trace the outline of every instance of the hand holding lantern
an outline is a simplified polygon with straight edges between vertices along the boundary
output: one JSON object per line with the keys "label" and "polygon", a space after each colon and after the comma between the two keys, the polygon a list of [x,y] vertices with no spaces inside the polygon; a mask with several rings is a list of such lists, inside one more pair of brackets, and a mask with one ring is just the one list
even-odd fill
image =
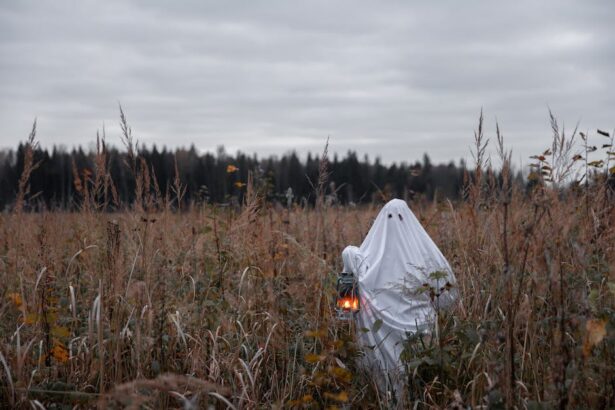
{"label": "hand holding lantern", "polygon": [[343,272],[338,275],[336,290],[337,290],[336,299],[336,310],[338,319],[344,320],[348,320],[352,318],[353,314],[360,310],[360,303],[358,293],[358,285],[353,273]]}

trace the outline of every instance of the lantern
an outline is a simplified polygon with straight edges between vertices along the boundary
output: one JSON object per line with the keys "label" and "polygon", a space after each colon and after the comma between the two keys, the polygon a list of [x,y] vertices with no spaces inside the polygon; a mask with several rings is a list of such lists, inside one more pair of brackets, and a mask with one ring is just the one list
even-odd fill
{"label": "lantern", "polygon": [[343,272],[338,275],[336,290],[337,290],[336,309],[338,319],[345,320],[351,319],[354,314],[360,310],[360,303],[358,293],[358,285],[353,273]]}

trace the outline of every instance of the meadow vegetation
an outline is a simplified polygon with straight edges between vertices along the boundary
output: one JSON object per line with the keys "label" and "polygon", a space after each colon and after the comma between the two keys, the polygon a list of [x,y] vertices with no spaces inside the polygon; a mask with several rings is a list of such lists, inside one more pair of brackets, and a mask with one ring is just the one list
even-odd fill
{"label": "meadow vegetation", "polygon": [[134,143],[130,128],[122,115],[127,167],[136,179],[134,201],[116,212],[104,212],[106,201],[114,201],[104,150],[99,143],[96,167],[74,182],[81,197],[79,212],[25,212],[24,204],[29,200],[28,179],[38,166],[32,156],[36,141],[34,128],[24,152],[24,167],[14,208],[0,217],[0,403],[7,408],[194,408],[316,408],[355,405],[371,408],[467,408],[615,408],[615,215],[613,134],[602,131],[566,135],[552,116],[553,137],[545,140],[545,151],[534,156],[526,185],[512,177],[510,155],[499,129],[494,137],[494,155],[490,159],[481,116],[475,135],[474,169],[467,173],[461,200],[453,202],[415,198],[409,205],[455,270],[460,300],[452,311],[439,312],[439,332],[428,337],[409,335],[403,356],[409,382],[400,402],[376,389],[375,382],[356,365],[362,347],[355,345],[353,324],[336,322],[333,310],[335,273],[341,269],[340,253],[346,245],[361,243],[387,194],[370,205],[352,207],[338,204],[328,186],[327,151],[321,156],[318,180],[312,181],[316,205],[266,202],[269,185],[262,177],[248,176],[241,205],[185,204],[180,172],[171,180],[172,194],[161,195]]}

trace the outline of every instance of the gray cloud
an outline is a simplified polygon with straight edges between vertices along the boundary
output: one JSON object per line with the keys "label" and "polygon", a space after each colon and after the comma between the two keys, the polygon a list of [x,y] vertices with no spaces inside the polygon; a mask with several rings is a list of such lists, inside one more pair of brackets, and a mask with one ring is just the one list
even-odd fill
{"label": "gray cloud", "polygon": [[138,138],[147,145],[187,146],[192,143],[204,151],[224,144],[230,152],[239,149],[264,155],[295,149],[300,152],[320,150],[327,136],[331,136],[331,150],[342,153],[351,148],[388,161],[415,160],[427,151],[438,161],[467,157],[479,109],[484,107],[488,133],[493,133],[496,115],[516,158],[524,158],[549,144],[548,106],[572,127],[580,120],[582,129],[614,127],[615,45],[615,8],[610,0],[580,3],[571,1],[466,2],[338,1],[289,2],[285,1],[224,2],[202,1],[81,1],[58,0],[14,2],[0,5],[0,147],[13,147],[26,136],[33,118],[38,117],[41,144],[88,145],[104,122],[109,142],[119,144],[117,101],[121,101]]}

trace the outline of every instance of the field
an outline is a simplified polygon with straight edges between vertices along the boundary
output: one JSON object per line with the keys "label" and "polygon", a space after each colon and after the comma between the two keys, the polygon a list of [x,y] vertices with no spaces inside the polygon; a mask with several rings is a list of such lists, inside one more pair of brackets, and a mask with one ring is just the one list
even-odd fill
{"label": "field", "polygon": [[[341,250],[348,244],[360,244],[383,202],[353,207],[327,201],[325,155],[320,180],[315,186],[316,206],[282,205],[265,202],[258,181],[248,180],[244,202],[241,206],[202,205],[177,208],[171,200],[150,195],[146,175],[140,174],[136,203],[119,213],[97,212],[95,195],[85,195],[82,212],[25,213],[27,174],[14,211],[0,215],[0,400],[6,408],[105,408],[317,408],[338,406],[439,408],[443,407],[614,408],[615,402],[615,212],[608,163],[598,164],[576,156],[557,129],[550,149],[537,157],[527,186],[510,184],[509,157],[500,138],[497,149],[502,164],[496,172],[486,166],[480,126],[476,139],[477,170],[469,174],[462,202],[413,200],[409,205],[452,265],[458,281],[460,302],[451,312],[439,312],[440,334],[420,340],[409,338],[404,356],[409,384],[400,404],[378,392],[373,381],[357,367],[352,324],[334,321],[335,273],[341,269]],[[586,171],[582,183],[568,185],[573,167]],[[98,178],[92,178],[91,192],[99,192]],[[181,195],[181,181],[176,181],[178,199]]]}

